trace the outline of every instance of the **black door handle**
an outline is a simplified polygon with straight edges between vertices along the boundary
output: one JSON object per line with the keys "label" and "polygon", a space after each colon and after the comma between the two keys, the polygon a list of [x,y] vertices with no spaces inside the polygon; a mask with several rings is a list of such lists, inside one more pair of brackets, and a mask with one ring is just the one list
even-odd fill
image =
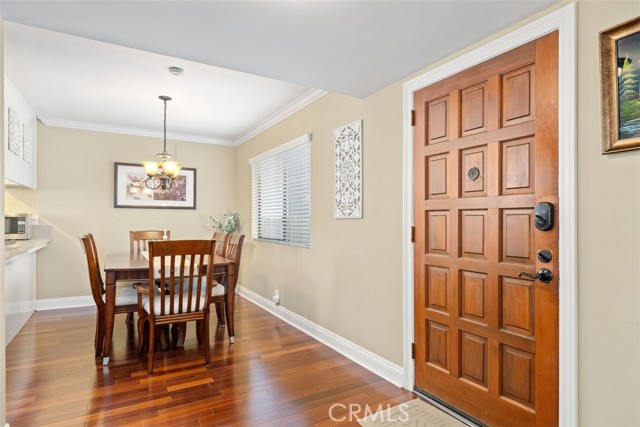
{"label": "black door handle", "polygon": [[535,275],[533,275],[523,272],[519,273],[518,276],[519,277],[525,276],[533,280],[538,280],[543,283],[547,283],[551,282],[553,278],[553,274],[549,269],[545,268],[541,268]]}

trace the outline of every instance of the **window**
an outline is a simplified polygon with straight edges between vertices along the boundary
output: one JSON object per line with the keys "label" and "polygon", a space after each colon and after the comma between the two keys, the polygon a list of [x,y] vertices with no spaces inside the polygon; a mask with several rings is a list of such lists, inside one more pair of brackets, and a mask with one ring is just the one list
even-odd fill
{"label": "window", "polygon": [[255,157],[249,160],[252,167],[252,235],[253,239],[310,248],[310,143],[311,135],[307,134]]}

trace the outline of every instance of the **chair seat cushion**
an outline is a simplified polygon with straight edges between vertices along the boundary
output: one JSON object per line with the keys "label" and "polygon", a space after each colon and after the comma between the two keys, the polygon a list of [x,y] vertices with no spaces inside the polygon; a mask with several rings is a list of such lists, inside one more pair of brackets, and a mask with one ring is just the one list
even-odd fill
{"label": "chair seat cushion", "polygon": [[[116,290],[115,306],[132,305],[137,305],[137,290],[131,287],[117,287]],[[103,302],[107,296],[102,295]]]}
{"label": "chair seat cushion", "polygon": [[223,285],[219,284],[213,286],[211,291],[211,295],[212,297],[225,295],[226,291],[226,289]]}
{"label": "chair seat cushion", "polygon": [[[161,315],[161,298],[165,298],[165,314],[168,314],[171,300],[170,302],[171,297],[169,295],[163,296],[154,296],[154,315]],[[177,312],[179,307],[180,299],[182,299],[183,307],[183,312],[185,312],[188,305],[188,294],[183,294],[181,295],[174,295],[174,311]],[[207,298],[194,296],[192,298],[191,310],[195,312],[197,300],[201,300],[199,306],[200,310],[204,309],[208,303]],[[143,309],[148,313],[150,313],[150,301],[146,300],[143,305]]]}
{"label": "chair seat cushion", "polygon": [[127,286],[131,287],[136,283],[145,283],[148,281],[145,279],[140,279],[136,280],[119,280],[116,282],[116,286]]}

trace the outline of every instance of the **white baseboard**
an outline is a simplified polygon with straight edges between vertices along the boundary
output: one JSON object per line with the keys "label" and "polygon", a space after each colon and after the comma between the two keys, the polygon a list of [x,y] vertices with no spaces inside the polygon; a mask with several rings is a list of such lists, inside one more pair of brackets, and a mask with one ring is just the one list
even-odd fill
{"label": "white baseboard", "polygon": [[81,307],[90,306],[95,305],[95,304],[91,296],[83,296],[79,297],[58,298],[50,299],[43,299],[35,301],[35,307],[36,311]]}
{"label": "white baseboard", "polygon": [[242,286],[237,286],[236,290],[238,294],[293,326],[335,350],[351,360],[399,387],[404,387],[404,369],[397,365],[326,329],[287,309],[275,304],[270,300]]}

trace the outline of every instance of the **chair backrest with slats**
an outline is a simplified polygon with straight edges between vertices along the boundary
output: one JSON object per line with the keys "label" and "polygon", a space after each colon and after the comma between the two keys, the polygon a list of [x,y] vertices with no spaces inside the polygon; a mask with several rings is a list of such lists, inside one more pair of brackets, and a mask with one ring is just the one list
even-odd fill
{"label": "chair backrest with slats", "polygon": [[229,233],[218,231],[214,232],[212,239],[216,241],[216,247],[215,251],[216,255],[223,256],[225,255],[228,240],[229,238]]}
{"label": "chair backrest with slats", "polygon": [[86,235],[80,238],[82,248],[86,256],[88,270],[92,295],[93,298],[96,305],[100,308],[104,307],[104,302],[101,296],[105,293],[104,286],[100,273],[97,250],[95,248],[95,243],[92,235]]}
{"label": "chair backrest with slats", "polygon": [[[148,251],[148,243],[151,241],[162,241],[165,234],[165,230],[139,230],[137,231],[130,231],[130,252],[132,253],[144,251]],[[170,230],[166,230],[166,235],[168,240],[170,237]]]}
{"label": "chair backrest with slats", "polygon": [[[215,245],[215,240],[176,240],[174,241],[153,241],[149,243],[149,314],[154,317],[171,316],[171,322],[194,320],[189,318],[190,313],[209,311],[208,296],[211,292]],[[162,284],[158,290],[156,283]]]}
{"label": "chair backrest with slats", "polygon": [[234,260],[237,264],[237,268],[239,268],[242,250],[243,243],[245,235],[234,233],[229,236],[225,253],[225,257]]}

